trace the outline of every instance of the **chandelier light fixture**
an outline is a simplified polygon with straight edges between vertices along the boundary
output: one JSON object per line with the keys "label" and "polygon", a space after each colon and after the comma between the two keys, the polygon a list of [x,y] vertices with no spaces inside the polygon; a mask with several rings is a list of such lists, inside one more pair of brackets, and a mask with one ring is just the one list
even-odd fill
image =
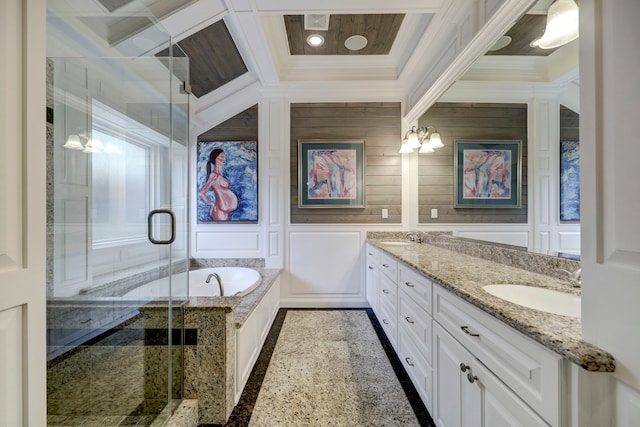
{"label": "chandelier light fixture", "polygon": [[538,47],[542,49],[551,49],[559,47],[572,41],[578,38],[579,34],[579,10],[577,5],[574,0],[557,0],[548,8],[546,28],[542,37],[531,42],[531,47]]}
{"label": "chandelier light fixture", "polygon": [[412,153],[414,150],[419,148],[419,153],[433,153],[438,148],[444,147],[444,145],[439,134],[434,126],[414,127],[407,131],[404,137],[399,153],[403,154],[408,153]]}

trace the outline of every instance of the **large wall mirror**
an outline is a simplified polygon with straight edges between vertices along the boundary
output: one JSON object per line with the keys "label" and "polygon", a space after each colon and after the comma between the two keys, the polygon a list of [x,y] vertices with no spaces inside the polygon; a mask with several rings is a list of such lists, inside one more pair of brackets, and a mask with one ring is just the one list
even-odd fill
{"label": "large wall mirror", "polygon": [[[571,232],[579,253],[579,116],[578,40],[553,49],[543,49],[531,46],[531,41],[541,36],[545,29],[547,4],[541,3],[518,21],[433,105],[418,120],[419,127],[434,126],[445,145],[431,154],[418,154],[418,225],[449,224],[528,224],[538,219],[529,217],[530,213],[546,209],[554,227],[573,227]],[[456,162],[456,140],[487,141],[521,141],[520,165],[521,179],[514,184],[521,198],[518,205],[497,206],[488,204],[477,207],[462,207],[456,204],[459,189]],[[532,176],[537,178],[539,174],[547,174],[550,184],[548,194],[534,193],[536,182],[529,182]],[[561,248],[557,235],[549,247]],[[530,241],[529,248],[535,247],[539,243]],[[547,157],[540,161],[542,149]],[[489,162],[482,165],[488,168],[494,166]],[[518,173],[516,166],[510,173]],[[542,102],[549,108],[540,108]]]}

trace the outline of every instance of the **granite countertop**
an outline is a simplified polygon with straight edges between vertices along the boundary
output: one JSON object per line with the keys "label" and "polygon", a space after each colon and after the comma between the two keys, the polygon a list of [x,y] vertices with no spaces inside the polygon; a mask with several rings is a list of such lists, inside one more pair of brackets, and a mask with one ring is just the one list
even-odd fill
{"label": "granite countertop", "polygon": [[610,372],[615,371],[615,360],[609,353],[581,339],[581,319],[553,314],[531,309],[503,300],[488,293],[481,288],[486,285],[504,283],[524,284],[562,291],[574,294],[580,294],[580,290],[571,286],[567,281],[536,273],[427,244],[412,243],[406,246],[383,245],[384,239],[368,239],[368,242],[434,280],[448,290],[542,345],[574,363],[589,371]]}
{"label": "granite countertop", "polygon": [[227,297],[213,296],[215,297],[191,297],[186,307],[190,309],[212,309],[210,308],[223,309],[226,311],[234,311],[236,328],[241,328],[255,307],[257,306],[281,272],[282,269],[252,268],[259,272],[262,278],[260,285],[247,295],[240,297],[233,296]]}

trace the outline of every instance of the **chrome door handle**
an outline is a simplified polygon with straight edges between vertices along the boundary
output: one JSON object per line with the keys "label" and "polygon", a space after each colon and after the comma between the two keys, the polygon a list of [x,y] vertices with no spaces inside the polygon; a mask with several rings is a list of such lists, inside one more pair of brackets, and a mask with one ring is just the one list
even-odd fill
{"label": "chrome door handle", "polygon": [[412,288],[416,286],[414,285],[410,282],[405,282],[405,284],[406,286]]}
{"label": "chrome door handle", "polygon": [[405,320],[409,323],[412,324],[416,323],[411,319],[412,318],[408,316],[406,318],[405,316]]}

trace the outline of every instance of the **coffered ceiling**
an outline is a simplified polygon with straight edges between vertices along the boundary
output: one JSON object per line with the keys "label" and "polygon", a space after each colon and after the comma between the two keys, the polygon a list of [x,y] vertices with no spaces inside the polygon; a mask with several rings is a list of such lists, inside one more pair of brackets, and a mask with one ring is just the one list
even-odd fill
{"label": "coffered ceiling", "polygon": [[[48,0],[50,32],[61,34],[60,41],[50,43],[49,56],[68,56],[66,36],[68,41],[79,34],[83,34],[101,56],[145,56],[166,54],[168,35],[190,59],[190,77],[196,114],[206,115],[221,102],[245,96],[250,87],[263,91],[316,91],[317,96],[338,98],[341,92],[357,93],[359,89],[366,98],[375,90],[381,99],[391,97],[405,102],[409,116],[415,116],[467,70],[479,56],[485,54],[498,57],[549,56],[554,52],[529,47],[529,43],[544,31],[546,9],[553,0],[482,0],[475,2],[459,0],[326,0],[319,2],[304,0],[100,0]],[[360,50],[348,50],[344,40],[354,35],[366,37],[367,44]],[[326,28],[305,29],[305,15],[321,20],[327,16]],[[504,34],[511,36],[511,43],[502,49],[487,53],[488,49]],[[319,48],[308,45],[305,38],[312,33],[321,34],[326,41]],[[86,50],[86,40],[81,47]]]}

